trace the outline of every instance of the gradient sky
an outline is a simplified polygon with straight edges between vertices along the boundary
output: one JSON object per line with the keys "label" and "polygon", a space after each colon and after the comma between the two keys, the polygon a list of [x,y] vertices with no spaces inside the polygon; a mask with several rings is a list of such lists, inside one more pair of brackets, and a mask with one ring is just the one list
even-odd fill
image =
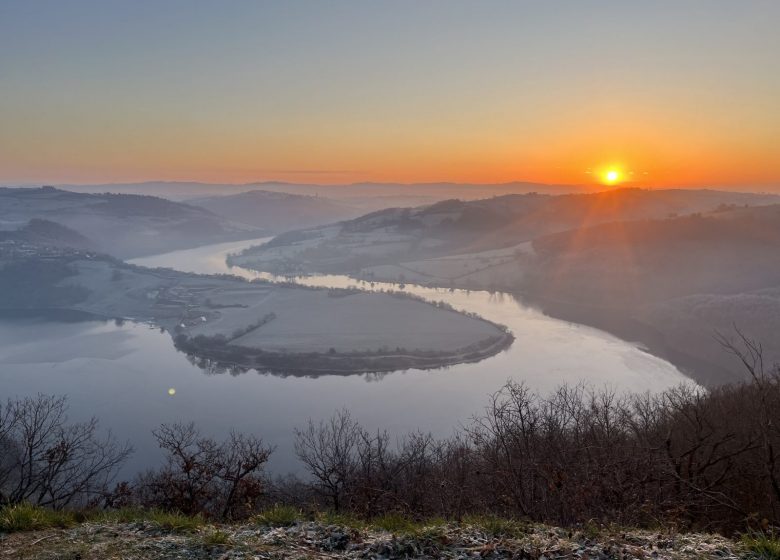
{"label": "gradient sky", "polygon": [[292,1],[98,0],[0,1],[0,183],[139,181],[157,179],[220,182],[279,180],[303,182],[418,181],[499,182],[517,180],[562,183],[591,183],[604,167],[615,165],[638,184],[780,186],[780,0],[570,1]]}

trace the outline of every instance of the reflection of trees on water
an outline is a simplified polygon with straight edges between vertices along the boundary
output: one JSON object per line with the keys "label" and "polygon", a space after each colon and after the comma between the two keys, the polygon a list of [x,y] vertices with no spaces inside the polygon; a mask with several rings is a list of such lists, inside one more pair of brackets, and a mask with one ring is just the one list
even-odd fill
{"label": "reflection of trees on water", "polygon": [[396,373],[394,372],[374,372],[372,373],[367,373],[363,374],[364,380],[369,383],[374,382],[379,382],[383,380],[389,373]]}
{"label": "reflection of trees on water", "polygon": [[[265,375],[271,375],[282,378],[293,377],[302,377],[315,378],[327,375],[361,375],[356,373],[354,374],[337,372],[329,373],[312,373],[288,371],[276,370],[268,368],[252,368],[235,364],[230,364],[184,352],[189,363],[198,368],[206,375],[219,375],[228,374],[235,377],[242,374],[252,371]],[[386,373],[377,373],[375,374],[364,374],[367,378],[367,381],[377,381],[382,379]],[[369,375],[372,379],[368,379]]]}
{"label": "reflection of trees on water", "polygon": [[503,304],[506,303],[517,303],[518,301],[516,297],[512,294],[502,291],[494,291],[490,290],[492,291],[488,291],[488,301],[491,303]]}
{"label": "reflection of trees on water", "polygon": [[[194,355],[177,349],[180,352],[184,353],[188,362],[202,371],[205,375],[219,375],[228,374],[234,377],[252,371],[262,375],[271,375],[276,377],[285,378],[291,377],[298,378],[302,377],[314,379],[321,377],[334,376],[339,376],[343,377],[352,376],[362,377],[368,383],[382,382],[388,375],[410,371],[414,371],[414,368],[394,371],[372,372],[341,372],[337,371],[325,372],[285,371],[266,368],[252,368],[235,364],[229,364],[215,360]],[[444,365],[436,368],[425,369],[428,371],[432,369],[444,371],[451,369],[454,365]]]}
{"label": "reflection of trees on water", "polygon": [[185,353],[187,360],[194,366],[202,370],[207,375],[216,375],[229,374],[234,377],[247,372],[251,369],[244,366],[240,366],[235,364],[229,364],[223,363],[207,358],[197,356],[189,353]]}
{"label": "reflection of trees on water", "polygon": [[266,368],[251,368],[234,364],[229,364],[183,352],[188,362],[202,371],[205,375],[221,375],[228,374],[234,377],[252,371],[262,375],[270,375],[281,378],[296,377],[316,378],[333,375],[344,376],[359,376],[364,378],[366,382],[377,382],[382,381],[388,374],[396,372],[380,372],[358,373],[336,372],[320,373],[287,371],[283,371]]}

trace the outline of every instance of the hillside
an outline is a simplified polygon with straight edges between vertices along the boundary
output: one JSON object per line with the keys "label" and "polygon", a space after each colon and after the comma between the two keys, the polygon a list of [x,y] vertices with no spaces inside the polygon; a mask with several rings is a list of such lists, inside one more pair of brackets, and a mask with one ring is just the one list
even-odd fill
{"label": "hillside", "polygon": [[280,273],[297,272],[355,272],[366,268],[415,260],[512,247],[543,235],[620,220],[657,219],[736,206],[769,204],[780,200],[777,196],[714,191],[616,189],[599,193],[555,196],[538,194],[510,195],[475,201],[448,200],[422,207],[388,209],[336,224],[281,235],[262,247],[250,249],[233,261],[237,264]]}
{"label": "hillside", "polygon": [[689,216],[674,219],[611,223],[538,238],[533,243],[540,265],[526,283],[528,289],[570,298],[585,298],[592,303],[609,305],[656,301],[698,293],[729,294],[745,292],[780,285],[780,261],[776,258],[780,251],[780,204],[764,207]]}
{"label": "hillside", "polygon": [[[86,245],[121,258],[128,258],[205,244],[257,236],[262,233],[251,227],[237,225],[202,208],[149,196],[75,193],[48,187],[36,188],[0,189],[0,227],[7,231],[27,227],[26,236],[34,235],[27,224],[32,220],[43,220],[69,229],[80,237],[74,238],[73,233],[60,239],[60,243],[80,248]],[[69,237],[73,243],[67,243]]]}
{"label": "hillside", "polygon": [[187,203],[204,208],[229,220],[261,228],[276,233],[326,224],[356,217],[364,212],[360,209],[341,202],[323,197],[298,195],[258,190],[235,194],[193,199]]}
{"label": "hillside", "polygon": [[96,248],[94,242],[74,230],[52,221],[34,218],[16,229],[8,230],[0,230],[0,242],[9,241],[47,245],[58,247],[68,247],[84,249]]}
{"label": "hillside", "polygon": [[[740,368],[738,361],[724,353],[717,333],[733,336],[735,327],[763,345],[766,363],[780,362],[780,342],[776,335],[780,327],[780,225],[780,204],[762,207],[737,209],[673,219],[608,224],[544,237],[533,241],[536,256],[534,265],[527,268],[521,285],[523,294],[547,304],[546,308],[560,315],[633,335],[696,370],[697,378],[706,383],[729,381]],[[633,321],[633,325],[616,321],[617,315]]]}

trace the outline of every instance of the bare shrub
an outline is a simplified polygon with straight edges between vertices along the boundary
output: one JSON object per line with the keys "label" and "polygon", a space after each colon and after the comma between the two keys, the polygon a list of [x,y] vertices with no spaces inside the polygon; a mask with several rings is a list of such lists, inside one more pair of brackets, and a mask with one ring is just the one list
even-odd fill
{"label": "bare shrub", "polygon": [[357,467],[357,444],[362,435],[363,430],[346,409],[338,412],[331,419],[316,424],[310,419],[305,429],[295,429],[295,452],[316,481],[316,489],[331,500],[333,509],[339,512],[345,500],[345,491]]}
{"label": "bare shrub", "polygon": [[39,396],[7,401],[0,408],[0,501],[12,504],[27,502],[59,510],[70,505],[85,505],[104,496],[118,469],[133,450],[128,444],[119,444],[109,432],[102,438],[98,432],[98,422],[94,418],[86,422],[70,423],[67,417],[67,400],[63,397]]}
{"label": "bare shrub", "polygon": [[142,505],[178,511],[188,515],[204,514],[212,517],[231,519],[246,517],[253,512],[265,489],[263,470],[273,450],[256,437],[232,432],[226,441],[220,442],[202,435],[193,424],[163,425],[153,432],[160,446],[166,453],[165,465],[161,469],[147,473],[141,476],[137,485],[137,491]]}

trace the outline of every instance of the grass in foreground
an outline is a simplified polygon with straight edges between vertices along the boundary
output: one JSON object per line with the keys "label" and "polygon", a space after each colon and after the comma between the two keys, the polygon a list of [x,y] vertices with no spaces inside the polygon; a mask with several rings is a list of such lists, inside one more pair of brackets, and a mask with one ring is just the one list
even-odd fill
{"label": "grass in foreground", "polygon": [[130,523],[144,521],[153,523],[167,530],[177,532],[189,532],[194,531],[206,523],[202,516],[189,516],[173,512],[167,512],[159,510],[146,510],[138,508],[130,508],[107,511],[57,511],[24,503],[0,508],[0,532],[13,532],[72,527],[82,522],[91,521],[110,523]]}
{"label": "grass in foreground", "polygon": [[340,526],[360,531],[366,529],[367,525],[367,521],[348,513],[338,513],[328,510],[316,514],[314,520],[324,525],[333,525]]}
{"label": "grass in foreground", "polygon": [[[85,521],[97,521],[107,523],[151,522],[166,530],[177,532],[194,532],[206,524],[206,520],[201,516],[189,516],[174,512],[133,508],[105,511],[67,512],[51,510],[27,504],[18,504],[0,509],[0,532],[12,532],[71,527]],[[367,521],[350,514],[341,514],[323,511],[315,516],[314,520],[326,525],[338,525],[360,531],[371,529],[386,531],[395,534],[435,538],[447,522],[443,519],[432,519],[417,521],[395,512],[379,516]],[[463,524],[479,527],[492,537],[519,537],[527,532],[527,527],[520,522],[493,516],[470,516],[463,519]],[[288,527],[306,519],[301,511],[291,506],[276,505],[255,516],[252,521],[259,525],[274,527]],[[216,531],[206,536],[207,544],[227,544],[219,541],[228,537],[223,533]]]}
{"label": "grass in foreground", "polygon": [[744,535],[741,540],[743,545],[752,552],[758,555],[759,558],[767,560],[780,560],[780,540],[772,533],[757,532]]}
{"label": "grass in foreground", "polygon": [[520,537],[528,533],[529,529],[526,524],[512,519],[503,518],[491,515],[485,515],[473,516],[465,516],[462,524],[469,525],[481,528],[491,537],[511,537],[515,538]]}
{"label": "grass in foreground", "polygon": [[29,531],[53,528],[64,528],[74,526],[77,522],[76,516],[70,512],[55,511],[24,503],[3,507],[0,511],[0,531],[5,532]]}
{"label": "grass in foreground", "polygon": [[203,542],[204,546],[210,547],[223,546],[227,546],[231,544],[230,535],[227,533],[218,529],[216,529],[207,533],[203,537]]}
{"label": "grass in foreground", "polygon": [[[535,531],[533,525],[517,520],[488,515],[466,516],[460,523],[439,519],[416,520],[397,513],[390,513],[367,520],[351,514],[328,512],[319,512],[312,517],[291,506],[275,505],[254,517],[251,521],[258,525],[269,527],[288,527],[312,519],[322,525],[343,527],[358,533],[384,531],[398,537],[411,537],[428,541],[448,542],[448,532],[454,527],[473,528],[493,539],[522,539]],[[56,511],[28,504],[17,504],[0,508],[0,533],[26,532],[77,527],[81,522],[93,522],[113,524],[151,523],[170,533],[189,533],[202,547],[235,547],[231,525],[216,526],[200,516],[189,516],[174,512],[128,508],[116,510]],[[772,532],[756,532],[744,535],[739,544],[740,548],[753,554],[757,558],[768,560],[780,560],[780,539]],[[606,529],[593,523],[579,528],[578,533],[593,541]]]}
{"label": "grass in foreground", "polygon": [[281,505],[277,505],[265,510],[253,518],[254,522],[260,525],[264,525],[274,527],[283,527],[290,526],[302,519],[302,515],[300,511],[294,507]]}
{"label": "grass in foreground", "polygon": [[434,538],[439,536],[442,528],[446,523],[445,519],[434,518],[418,521],[397,513],[390,513],[374,518],[367,523],[367,527],[386,531],[394,534],[407,535],[419,537]]}
{"label": "grass in foreground", "polygon": [[370,525],[375,528],[384,530],[395,534],[402,533],[414,533],[419,527],[415,522],[404,516],[396,513],[390,513],[372,519]]}
{"label": "grass in foreground", "polygon": [[155,509],[127,508],[102,512],[99,519],[104,522],[127,523],[140,522],[144,521],[153,523],[164,529],[176,532],[191,532],[196,530],[205,524],[206,520],[201,515],[190,516],[175,512],[169,512]]}

